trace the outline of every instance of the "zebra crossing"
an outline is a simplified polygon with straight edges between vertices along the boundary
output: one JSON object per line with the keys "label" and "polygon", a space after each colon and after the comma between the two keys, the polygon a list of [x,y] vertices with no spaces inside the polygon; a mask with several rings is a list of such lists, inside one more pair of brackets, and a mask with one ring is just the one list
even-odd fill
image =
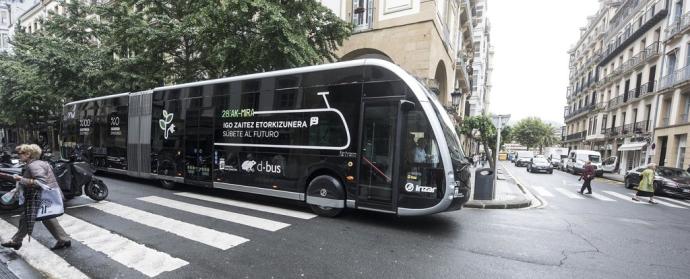
{"label": "zebra crossing", "polygon": [[[580,200],[588,199],[585,195],[580,194],[576,192],[579,188],[570,187],[566,188],[568,185],[564,183],[565,187],[528,186],[538,195],[543,198],[557,198],[564,197],[569,199]],[[623,201],[638,204],[647,204],[647,201],[638,201],[632,200],[634,193],[632,192],[624,194],[615,191],[607,190],[601,190],[587,195],[598,201],[607,202],[612,202]],[[667,207],[681,209],[690,209],[690,203],[686,201],[673,199],[664,197],[654,197],[655,201],[660,205]]]}
{"label": "zebra crossing", "polygon": [[[153,248],[154,244],[129,238],[116,228],[102,227],[79,218],[70,213],[70,209],[57,219],[74,242],[79,243],[115,262],[134,270],[144,277],[153,278],[163,273],[177,270],[190,264],[189,259]],[[177,212],[184,212],[200,218],[208,218],[216,222],[223,222],[251,230],[274,232],[292,226],[288,220],[302,221],[314,218],[315,214],[293,210],[192,193],[182,192],[173,195],[190,202],[155,196],[142,197],[135,199],[147,206],[151,205],[170,211],[173,215]],[[94,210],[101,214],[112,215],[126,222],[130,222],[150,229],[159,231],[187,240],[191,243],[226,253],[232,253],[232,248],[251,241],[250,236],[245,230],[241,230],[245,234],[220,231],[215,228],[209,228],[175,219],[114,202],[107,201],[98,203],[91,203],[78,207],[82,210]],[[64,278],[89,278],[84,273],[37,241],[28,242],[25,238],[23,244],[27,246],[17,252],[29,263],[47,273],[49,277]],[[0,236],[6,237],[13,234],[18,229],[7,221],[0,218]],[[195,201],[201,201],[219,205],[214,208],[191,203]],[[232,212],[232,207],[241,208],[243,213]],[[255,212],[263,217],[252,216],[246,212]],[[275,216],[281,221],[273,220],[265,216]]]}

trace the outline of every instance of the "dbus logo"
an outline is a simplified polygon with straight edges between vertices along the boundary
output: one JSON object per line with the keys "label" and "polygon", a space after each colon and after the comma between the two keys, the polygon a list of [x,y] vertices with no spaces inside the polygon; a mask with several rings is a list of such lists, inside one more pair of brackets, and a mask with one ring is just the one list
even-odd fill
{"label": "dbus logo", "polygon": [[274,165],[267,161],[263,161],[257,162],[253,160],[247,160],[249,161],[244,161],[241,165],[242,170],[249,173],[252,173],[256,171],[264,173],[281,174],[282,172],[282,165]]}
{"label": "dbus logo", "polygon": [[175,132],[174,127],[175,129],[175,124],[171,124],[170,127],[166,126],[172,122],[174,114],[173,113],[169,113],[165,110],[163,110],[163,119],[159,119],[159,125],[161,129],[165,132],[164,137],[167,141],[169,134],[171,134]]}

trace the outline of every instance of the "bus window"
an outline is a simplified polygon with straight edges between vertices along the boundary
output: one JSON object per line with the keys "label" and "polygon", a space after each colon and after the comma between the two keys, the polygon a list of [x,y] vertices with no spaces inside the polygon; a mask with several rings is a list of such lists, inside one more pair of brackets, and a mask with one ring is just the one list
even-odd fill
{"label": "bus window", "polygon": [[[407,131],[405,134],[407,138],[404,148],[405,152],[405,175],[403,178],[406,183],[412,183],[415,185],[431,187],[442,187],[443,183],[443,168],[440,157],[439,147],[427,119],[421,110],[410,111],[407,115]],[[431,199],[437,196],[433,193],[425,193],[421,195],[428,195]],[[401,193],[405,193],[404,189]]]}

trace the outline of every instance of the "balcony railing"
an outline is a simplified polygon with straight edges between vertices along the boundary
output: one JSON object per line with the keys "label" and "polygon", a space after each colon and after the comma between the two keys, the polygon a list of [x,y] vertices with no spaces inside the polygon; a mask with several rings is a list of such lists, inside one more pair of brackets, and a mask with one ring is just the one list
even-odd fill
{"label": "balcony railing", "polygon": [[[625,7],[619,9],[618,13],[609,21],[611,27],[609,32],[618,32],[618,30],[625,30],[619,37],[609,35],[613,41],[608,45],[601,61],[603,65],[614,58],[630,44],[642,35],[654,25],[663,19],[666,15],[668,11],[667,8],[668,0],[659,0],[647,7],[642,16],[642,23],[638,28],[636,25],[637,21],[628,23],[627,25],[623,26],[630,14],[634,10],[631,6],[637,6],[640,1],[625,1]],[[634,4],[629,3],[634,2]]]}
{"label": "balcony railing", "polygon": [[648,120],[643,120],[645,121],[640,121],[635,123],[633,127],[633,133],[637,134],[641,134],[648,133],[650,130],[650,121]]}
{"label": "balcony railing", "polygon": [[675,71],[663,77],[662,78],[660,88],[660,89],[664,89],[669,88],[678,84],[682,82],[690,80],[690,65],[689,65]]}
{"label": "balcony railing", "polygon": [[613,98],[608,101],[608,108],[613,108],[622,103],[623,101],[623,97],[622,95]]}
{"label": "balcony railing", "polygon": [[687,13],[686,13],[680,17],[673,23],[666,28],[665,31],[667,34],[666,38],[671,39],[675,36],[687,29],[690,25],[690,12],[689,12]]}
{"label": "balcony railing", "polygon": [[566,136],[566,140],[576,140],[583,139],[585,136],[586,132],[584,131],[576,133]]}
{"label": "balcony railing", "polygon": [[657,41],[650,44],[650,45],[645,48],[645,59],[648,60],[658,57],[660,53],[659,47],[661,42]]}

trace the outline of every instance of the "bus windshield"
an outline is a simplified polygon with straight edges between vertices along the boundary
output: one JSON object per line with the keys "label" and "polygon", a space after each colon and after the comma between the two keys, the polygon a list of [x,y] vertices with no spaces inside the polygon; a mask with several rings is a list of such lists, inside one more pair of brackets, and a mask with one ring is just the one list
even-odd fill
{"label": "bus windshield", "polygon": [[428,89],[420,84],[420,87],[422,87],[431,101],[435,113],[441,125],[443,133],[447,143],[450,154],[452,159],[460,161],[464,159],[464,155],[460,147],[460,143],[459,138],[453,128],[452,122],[446,111],[440,103],[434,94],[431,94]]}

